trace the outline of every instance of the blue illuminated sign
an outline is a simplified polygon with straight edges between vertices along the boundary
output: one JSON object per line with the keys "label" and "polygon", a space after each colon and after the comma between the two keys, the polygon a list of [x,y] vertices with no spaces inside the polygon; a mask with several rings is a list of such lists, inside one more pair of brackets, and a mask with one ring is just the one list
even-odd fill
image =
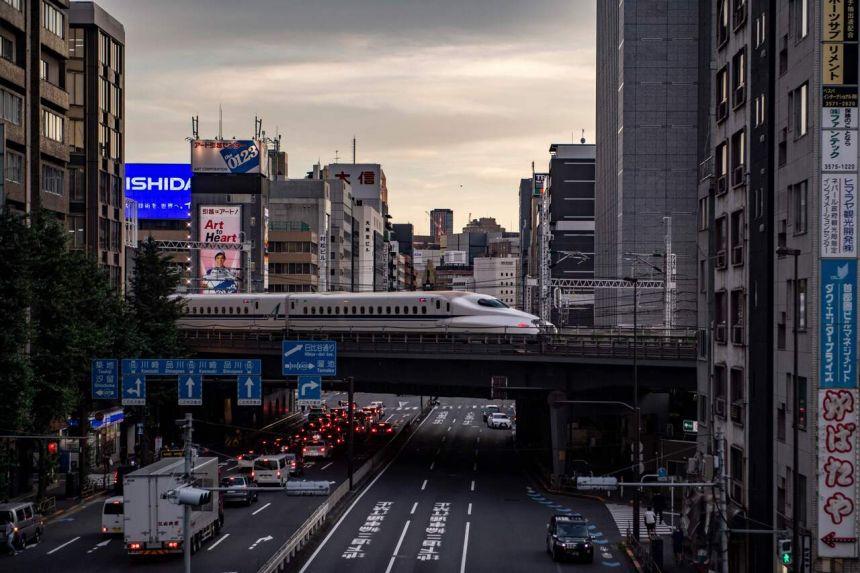
{"label": "blue illuminated sign", "polygon": [[857,319],[856,313],[857,259],[821,259],[820,264],[821,289],[820,294],[821,313],[820,324],[820,369],[819,388],[857,388],[856,355],[856,342]]}
{"label": "blue illuminated sign", "polygon": [[190,219],[191,197],[191,181],[192,173],[190,164],[154,164],[133,163],[125,165],[125,196],[138,202],[138,219]]}

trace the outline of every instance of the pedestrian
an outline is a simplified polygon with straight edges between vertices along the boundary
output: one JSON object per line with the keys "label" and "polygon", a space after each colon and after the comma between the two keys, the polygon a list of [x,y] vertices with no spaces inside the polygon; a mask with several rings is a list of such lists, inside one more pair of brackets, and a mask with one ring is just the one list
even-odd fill
{"label": "pedestrian", "polygon": [[652,502],[657,518],[660,523],[665,523],[664,516],[664,512],[666,508],[666,499],[664,494],[657,492],[653,497]]}
{"label": "pedestrian", "polygon": [[683,560],[683,554],[684,534],[680,527],[676,527],[672,533],[672,543],[676,566],[680,566]]}
{"label": "pedestrian", "polygon": [[656,529],[656,516],[651,506],[649,506],[644,513],[644,520],[649,537],[650,539],[655,535]]}
{"label": "pedestrian", "polygon": [[4,540],[7,546],[9,554],[13,556],[17,554],[17,551],[15,547],[16,533],[14,525],[10,522],[6,522],[4,529]]}

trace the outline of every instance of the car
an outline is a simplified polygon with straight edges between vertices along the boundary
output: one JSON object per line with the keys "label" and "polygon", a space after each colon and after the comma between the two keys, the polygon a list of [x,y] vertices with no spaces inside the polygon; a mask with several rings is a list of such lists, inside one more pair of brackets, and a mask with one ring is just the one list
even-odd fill
{"label": "car", "polygon": [[304,458],[311,458],[315,457],[320,458],[331,458],[331,448],[329,444],[323,440],[311,441],[304,446],[302,450],[302,454]]}
{"label": "car", "polygon": [[385,415],[385,407],[384,402],[380,401],[372,401],[369,406],[376,408],[379,413],[380,417]]}
{"label": "car", "polygon": [[298,453],[285,452],[285,460],[289,469],[290,476],[298,476],[304,474],[304,464],[302,456],[300,455],[301,449],[299,449]]}
{"label": "car", "polygon": [[394,428],[391,423],[383,422],[378,422],[370,426],[370,438],[377,438],[394,435]]}
{"label": "car", "polygon": [[494,404],[483,406],[482,411],[483,421],[486,423],[489,417],[494,413],[501,412],[501,407]]}
{"label": "car", "polygon": [[512,425],[512,421],[508,415],[504,413],[497,412],[492,414],[488,419],[487,422],[488,427],[494,429],[511,429]]}
{"label": "car", "polygon": [[589,532],[587,520],[579,515],[553,515],[547,527],[546,544],[546,551],[552,556],[553,562],[566,558],[578,559],[587,563],[592,563],[594,558],[594,546],[593,539]]}
{"label": "car", "polygon": [[253,482],[248,478],[244,476],[229,476],[221,479],[221,487],[228,488],[222,492],[225,503],[241,503],[248,505],[257,501],[258,495],[256,491],[249,489],[253,486]]}
{"label": "car", "polygon": [[11,523],[16,533],[14,542],[16,546],[22,549],[30,542],[37,543],[40,539],[44,532],[44,522],[41,515],[39,515],[33,503],[29,502],[0,503],[0,530],[5,529],[6,523]]}
{"label": "car", "polygon": [[239,471],[250,472],[253,467],[253,462],[260,454],[259,452],[255,452],[255,450],[246,450],[236,456],[237,466]]}
{"label": "car", "polygon": [[257,484],[262,485],[274,485],[278,487],[284,487],[289,478],[290,470],[290,464],[286,454],[281,453],[261,456],[254,460],[254,464],[252,477]]}
{"label": "car", "polygon": [[367,418],[371,424],[380,420],[381,418],[381,414],[377,408],[371,406],[367,406],[362,408],[362,412],[364,412]]}
{"label": "car", "polygon": [[101,532],[103,536],[118,535],[123,535],[124,509],[123,500],[123,496],[115,496],[105,499],[103,504],[101,522]]}

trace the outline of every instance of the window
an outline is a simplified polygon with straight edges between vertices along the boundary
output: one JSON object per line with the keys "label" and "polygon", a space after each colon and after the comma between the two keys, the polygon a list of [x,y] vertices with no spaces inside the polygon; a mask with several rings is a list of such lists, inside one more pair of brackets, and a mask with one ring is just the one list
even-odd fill
{"label": "window", "polygon": [[716,83],[716,121],[719,122],[723,120],[727,117],[728,111],[729,86],[728,71],[728,67],[724,67],[717,72]]}
{"label": "window", "polygon": [[52,166],[44,163],[41,170],[41,191],[61,196],[64,194],[64,170]]}
{"label": "window", "polygon": [[70,58],[82,59],[84,56],[84,30],[80,28],[70,28],[69,33],[68,46]]}
{"label": "window", "polygon": [[377,314],[380,315],[382,314],[382,308],[383,307],[379,306],[377,308]]}
{"label": "window", "polygon": [[0,38],[0,57],[14,63],[15,61],[15,57],[14,42],[10,39],[4,36]]}
{"label": "window", "polygon": [[64,140],[64,118],[50,111],[43,109],[41,114],[42,124],[42,135],[47,138],[62,143]]}
{"label": "window", "polygon": [[83,169],[79,168],[68,168],[69,193],[70,201],[85,201],[86,197],[85,193],[84,174]]}
{"label": "window", "polygon": [[46,1],[42,1],[43,9],[43,27],[54,34],[63,39],[65,38],[65,27],[64,16],[62,12]]}
{"label": "window", "polygon": [[17,10],[21,11],[21,0],[4,0],[4,2],[8,4]]}
{"label": "window", "polygon": [[732,136],[731,143],[732,186],[735,187],[742,185],[745,181],[745,130],[741,129]]}
{"label": "window", "polygon": [[715,220],[716,257],[715,266],[719,269],[725,268],[727,263],[726,258],[726,253],[728,245],[728,231],[727,227],[728,223],[726,215],[723,215]]}
{"label": "window", "polygon": [[727,396],[726,366],[724,364],[714,365],[714,396],[716,407],[716,413],[721,416],[725,416],[724,406]]}
{"label": "window", "polygon": [[746,52],[744,47],[735,54],[732,60],[732,89],[733,107],[737,108],[745,102],[746,74]]}
{"label": "window", "polygon": [[745,409],[744,398],[745,394],[743,370],[736,368],[732,368],[730,375],[730,395],[731,399],[730,414],[732,421],[738,424],[743,425],[745,421]]}
{"label": "window", "polygon": [[2,118],[16,125],[22,125],[22,117],[23,99],[17,95],[5,90],[0,90],[0,94],[2,95]]}
{"label": "window", "polygon": [[797,376],[798,384],[798,402],[799,406],[798,419],[798,428],[805,431],[807,428],[807,394],[808,390],[807,379],[806,377]]}
{"label": "window", "polygon": [[734,0],[733,21],[733,29],[737,30],[744,24],[746,20],[747,10],[747,4],[746,0]]}
{"label": "window", "polygon": [[7,151],[5,157],[5,179],[10,182],[19,184],[23,182],[23,170],[24,156],[18,152]]}
{"label": "window", "polygon": [[40,79],[47,81],[49,76],[49,66],[48,62],[43,59],[40,62]]}
{"label": "window", "polygon": [[701,294],[707,292],[707,265],[706,260],[703,259],[699,261],[699,285]]}
{"label": "window", "polygon": [[491,299],[488,298],[484,299],[480,299],[476,302],[482,306],[494,308],[509,308],[506,304],[501,301],[497,299]]}
{"label": "window", "polygon": [[754,127],[759,127],[765,124],[766,118],[766,101],[765,94],[761,94],[755,98],[754,103]]}
{"label": "window", "polygon": [[76,151],[83,151],[85,146],[84,132],[84,124],[83,120],[71,119],[69,121],[69,146]]}
{"label": "window", "polygon": [[808,181],[806,180],[789,187],[789,195],[791,203],[791,212],[795,235],[806,234],[808,226]]}
{"label": "window", "polygon": [[806,37],[809,31],[809,13],[808,0],[792,0],[792,4],[790,12],[790,18],[793,24],[791,27],[795,35],[795,41],[798,42]]}
{"label": "window", "polygon": [[737,501],[742,503],[743,486],[745,471],[744,451],[736,446],[732,446],[730,452],[730,469],[732,482],[731,493],[731,497]]}
{"label": "window", "polygon": [[386,314],[389,315],[391,314],[391,308],[390,306],[386,306]]}
{"label": "window", "polygon": [[69,94],[69,103],[73,105],[85,106],[84,95],[85,86],[84,81],[84,74],[76,71],[69,71],[67,74],[67,90]]}
{"label": "window", "polygon": [[705,230],[708,228],[709,216],[709,197],[703,197],[699,199],[698,218],[699,230]]}
{"label": "window", "polygon": [[797,324],[798,331],[806,331],[807,327],[807,279],[798,279],[797,283],[798,319],[798,326]]}
{"label": "window", "polygon": [[70,235],[72,248],[83,248],[85,245],[85,216],[75,216],[73,215],[68,217],[68,230]]}
{"label": "window", "polygon": [[787,34],[782,37],[780,45],[779,60],[779,71],[780,75],[784,74],[787,70],[788,64],[788,36]]}
{"label": "window", "polygon": [[792,111],[790,118],[792,122],[795,139],[804,136],[808,130],[808,83],[804,83],[789,95],[790,106]]}
{"label": "window", "polygon": [[763,210],[764,206],[763,202],[764,200],[764,194],[762,188],[758,188],[754,190],[752,199],[753,205],[753,216],[756,220],[761,218],[763,214]]}
{"label": "window", "polygon": [[716,318],[714,338],[716,342],[723,344],[727,342],[728,303],[728,297],[726,291],[719,291],[715,293]]}
{"label": "window", "polygon": [[745,292],[741,289],[736,289],[731,292],[731,335],[732,343],[736,345],[744,345],[744,320],[746,308]]}
{"label": "window", "polygon": [[728,0],[718,0],[717,31],[717,46],[721,47],[728,41],[729,13]]}
{"label": "window", "polygon": [[744,210],[736,210],[731,215],[731,262],[735,267],[744,263],[745,227]]}
{"label": "window", "polygon": [[728,188],[727,184],[728,162],[728,146],[727,142],[721,142],[716,148],[715,157],[716,159],[715,164],[717,180],[717,194],[721,194],[726,192]]}
{"label": "window", "polygon": [[755,21],[754,44],[757,49],[762,46],[766,40],[766,13],[762,12],[758,18]]}

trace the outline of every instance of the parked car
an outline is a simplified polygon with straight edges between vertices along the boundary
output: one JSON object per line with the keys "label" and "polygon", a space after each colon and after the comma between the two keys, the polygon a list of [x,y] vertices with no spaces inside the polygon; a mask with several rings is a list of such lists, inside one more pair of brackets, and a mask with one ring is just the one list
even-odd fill
{"label": "parked car", "polygon": [[233,503],[238,502],[247,505],[257,501],[258,497],[258,493],[250,489],[254,484],[250,479],[244,476],[231,476],[221,479],[221,487],[230,488],[223,492],[223,498],[225,503]]}
{"label": "parked car", "polygon": [[101,523],[101,532],[103,536],[108,536],[117,534],[122,535],[123,531],[124,513],[123,496],[114,496],[106,499],[103,504]]}
{"label": "parked car", "polygon": [[488,427],[494,429],[511,429],[512,425],[512,422],[510,418],[507,414],[498,412],[493,414],[488,418],[487,423]]}
{"label": "parked car", "polygon": [[588,563],[592,563],[594,558],[594,545],[592,537],[589,532],[587,521],[579,515],[570,516],[566,515],[556,515],[551,518],[547,527],[546,544],[546,550],[552,557],[553,561],[558,561],[566,557],[582,560]]}
{"label": "parked car", "polygon": [[39,515],[33,503],[29,502],[13,502],[9,503],[0,504],[0,529],[4,529],[6,523],[11,523],[16,530],[16,537],[15,542],[19,548],[24,548],[29,542],[38,543],[44,532],[44,522],[41,515]]}
{"label": "parked car", "polygon": [[494,413],[501,412],[501,407],[494,404],[483,406],[482,411],[483,421],[486,423],[489,417]]}

